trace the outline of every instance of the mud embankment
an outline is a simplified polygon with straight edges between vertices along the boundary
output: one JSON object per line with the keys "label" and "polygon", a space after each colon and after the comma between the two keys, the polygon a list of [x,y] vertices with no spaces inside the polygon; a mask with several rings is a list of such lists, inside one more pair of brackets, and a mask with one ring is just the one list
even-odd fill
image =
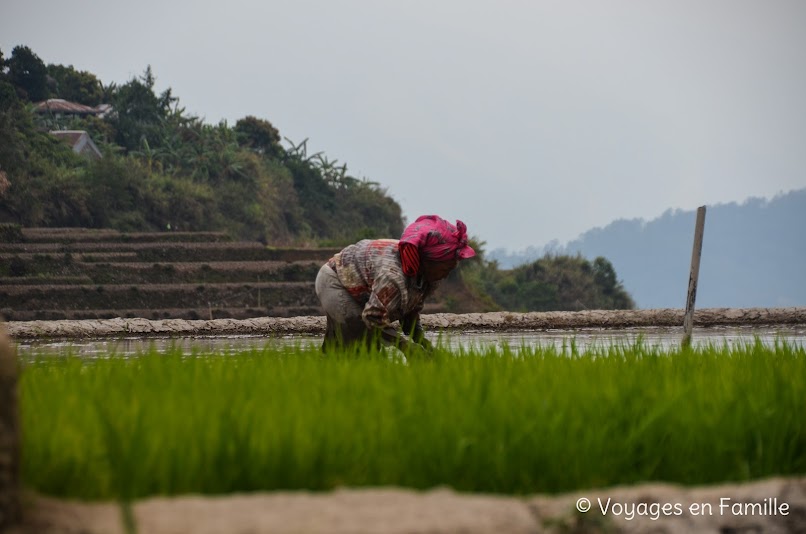
{"label": "mud embankment", "polygon": [[[222,319],[204,320],[124,318],[88,320],[30,321],[12,321],[7,324],[9,334],[16,339],[57,338],[69,339],[138,336],[163,336],[259,335],[276,336],[298,334],[320,334],[324,332],[325,321],[323,316],[265,317],[249,319]],[[423,315],[422,320],[424,327],[431,330],[460,331],[476,330],[501,331],[515,331],[590,328],[669,327],[682,326],[684,311],[680,309],[655,309],[651,310],[595,310],[571,312],[540,312],[524,313],[502,312],[456,314],[442,313]],[[695,315],[695,327],[725,326],[806,325],[806,307],[782,308],[715,308],[696,310]]]}

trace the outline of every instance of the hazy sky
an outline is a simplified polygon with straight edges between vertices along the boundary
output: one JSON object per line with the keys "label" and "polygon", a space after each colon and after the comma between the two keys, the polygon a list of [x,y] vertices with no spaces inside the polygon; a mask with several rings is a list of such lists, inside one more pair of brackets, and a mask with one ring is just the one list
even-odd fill
{"label": "hazy sky", "polygon": [[322,150],[331,159],[346,162],[352,175],[380,182],[401,205],[409,221],[426,212],[466,221],[470,232],[493,248],[539,246],[556,239],[564,243],[587,230],[619,218],[653,218],[670,209],[766,197],[806,186],[806,2],[798,0],[538,1],[255,1],[85,1],[0,0],[0,47],[7,58],[15,45],[26,44],[47,63],[69,64],[97,75],[105,83],[124,83],[151,65],[160,91],[170,86],[187,111],[214,122],[252,115],[270,120],[282,135],[298,142],[309,137],[309,152]]}

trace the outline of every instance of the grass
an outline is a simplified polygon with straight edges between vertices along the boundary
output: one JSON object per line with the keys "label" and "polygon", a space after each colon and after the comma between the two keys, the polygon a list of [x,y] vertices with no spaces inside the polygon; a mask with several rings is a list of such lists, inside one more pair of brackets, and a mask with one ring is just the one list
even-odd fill
{"label": "grass", "polygon": [[459,353],[439,352],[435,360],[403,362],[386,354],[346,354],[324,357],[314,348],[272,346],[231,355],[153,351],[131,358],[34,357],[25,364],[20,387],[23,427],[23,481],[30,487],[47,494],[90,499],[128,499],[155,494],[216,493],[299,488],[323,490],[339,486],[395,485],[419,488],[448,485],[463,491],[514,493],[556,492],[649,480],[697,484],[806,473],[806,350],[785,343],[712,346],[687,350],[651,348],[639,342],[629,346],[602,346],[581,354],[572,343],[564,348],[463,349]]}

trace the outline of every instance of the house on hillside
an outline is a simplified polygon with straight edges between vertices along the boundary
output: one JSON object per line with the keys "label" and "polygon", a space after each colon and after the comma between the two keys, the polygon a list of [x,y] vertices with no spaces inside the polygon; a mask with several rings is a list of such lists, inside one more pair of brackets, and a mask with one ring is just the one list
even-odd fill
{"label": "house on hillside", "polygon": [[87,132],[82,130],[53,130],[48,133],[68,144],[72,148],[75,153],[83,155],[92,159],[100,159],[104,156],[92,140]]}
{"label": "house on hillside", "polygon": [[63,116],[76,116],[101,115],[108,112],[109,105],[102,105],[97,107],[93,107],[80,104],[62,99],[50,99],[34,104],[33,111],[39,114],[48,114],[56,117]]}

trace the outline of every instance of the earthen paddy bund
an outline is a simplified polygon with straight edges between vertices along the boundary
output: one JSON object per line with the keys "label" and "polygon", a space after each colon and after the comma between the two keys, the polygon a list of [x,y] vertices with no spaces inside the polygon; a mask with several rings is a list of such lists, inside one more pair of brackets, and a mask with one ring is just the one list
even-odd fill
{"label": "earthen paddy bund", "polygon": [[[129,356],[149,350],[165,351],[179,347],[183,350],[227,353],[263,347],[267,344],[308,345],[320,343],[325,318],[316,316],[286,318],[226,319],[189,321],[180,319],[154,320],[131,318],[96,320],[10,322],[7,327],[21,354],[72,354],[86,357]],[[610,345],[631,345],[637,343],[665,349],[679,345],[682,335],[683,311],[674,309],[647,310],[514,313],[502,312],[469,314],[432,314],[423,316],[423,322],[432,340],[457,351],[473,348],[542,346],[579,351]],[[780,341],[806,347],[806,308],[770,308],[730,309],[716,308],[696,311],[693,338],[694,345],[728,345],[760,342],[769,345]]]}
{"label": "earthen paddy bund", "polygon": [[[179,349],[188,354],[195,352],[226,354],[261,348],[267,345],[307,346],[321,344],[321,336],[313,334],[291,334],[271,337],[248,335],[207,335],[176,337],[162,336],[131,336],[119,338],[81,338],[31,339],[19,341],[18,346],[21,355],[70,355],[91,358],[103,358],[111,355],[129,357],[151,351],[163,352]],[[552,347],[583,352],[593,348],[612,345],[630,345],[641,343],[646,346],[667,349],[679,345],[682,335],[682,328],[664,327],[635,327],[607,330],[592,328],[568,329],[554,329],[537,331],[499,332],[491,330],[471,330],[441,334],[427,334],[430,340],[453,351],[476,348],[488,348]],[[806,325],[780,325],[759,327],[715,327],[694,329],[693,346],[756,343],[771,345],[780,341],[806,348]]]}

